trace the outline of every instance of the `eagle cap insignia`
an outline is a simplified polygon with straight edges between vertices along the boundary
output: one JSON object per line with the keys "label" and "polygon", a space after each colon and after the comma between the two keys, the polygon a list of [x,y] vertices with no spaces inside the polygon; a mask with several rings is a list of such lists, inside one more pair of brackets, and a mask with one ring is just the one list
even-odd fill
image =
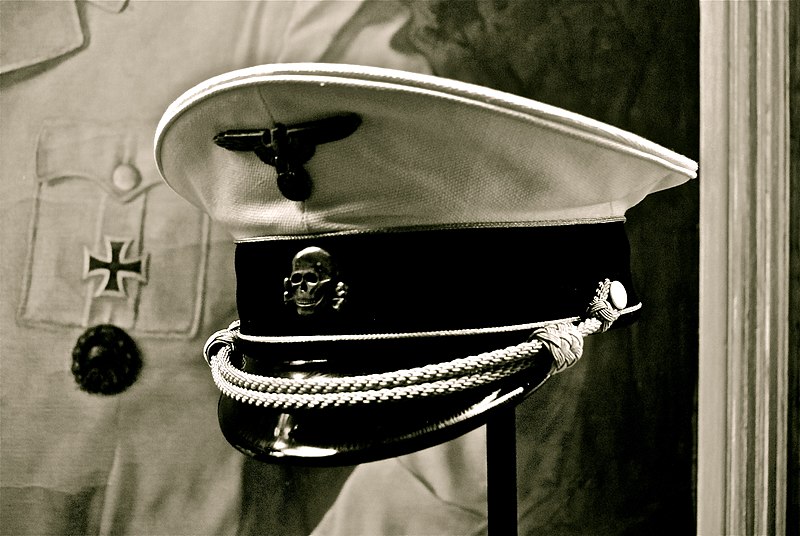
{"label": "eagle cap insignia", "polygon": [[328,310],[339,311],[345,300],[347,292],[347,285],[338,279],[338,271],[330,254],[319,247],[311,246],[301,250],[292,259],[292,271],[289,277],[284,278],[284,304],[293,303],[299,316],[309,316],[319,312]]}
{"label": "eagle cap insignia", "polygon": [[231,151],[253,151],[262,162],[275,168],[277,175],[277,186],[283,197],[293,201],[305,201],[312,195],[312,178],[303,166],[314,156],[318,145],[333,142],[346,138],[355,132],[361,123],[361,117],[353,112],[341,114],[292,125],[277,123],[271,128],[248,130],[226,130],[215,135],[213,141],[218,146]]}

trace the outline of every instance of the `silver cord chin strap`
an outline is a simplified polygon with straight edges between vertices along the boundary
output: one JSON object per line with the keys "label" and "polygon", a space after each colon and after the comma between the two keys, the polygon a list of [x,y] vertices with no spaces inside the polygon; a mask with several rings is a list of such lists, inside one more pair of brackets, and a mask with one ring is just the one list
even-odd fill
{"label": "silver cord chin strap", "polygon": [[247,404],[282,409],[319,408],[358,405],[455,393],[491,383],[531,367],[540,351],[545,348],[554,358],[551,373],[558,373],[574,365],[582,355],[584,337],[608,329],[619,316],[637,310],[641,305],[619,310],[607,300],[613,283],[607,279],[599,285],[587,311],[587,317],[576,325],[570,322],[552,323],[534,330],[528,341],[502,349],[444,362],[414,368],[359,376],[294,378],[262,376],[245,372],[232,365],[230,358],[239,330],[238,321],[212,335],[205,344],[204,353],[215,383],[224,395]]}

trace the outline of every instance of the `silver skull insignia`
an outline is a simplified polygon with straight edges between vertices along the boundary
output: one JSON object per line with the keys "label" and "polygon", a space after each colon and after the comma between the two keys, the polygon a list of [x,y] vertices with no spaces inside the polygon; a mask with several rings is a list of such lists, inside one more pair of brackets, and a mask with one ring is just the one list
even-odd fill
{"label": "silver skull insignia", "polygon": [[311,315],[320,310],[329,308],[337,312],[344,301],[347,291],[347,285],[340,281],[336,281],[338,274],[330,254],[321,248],[311,246],[299,251],[292,260],[292,271],[290,276],[284,279],[284,303],[294,302],[298,314],[302,316]]}

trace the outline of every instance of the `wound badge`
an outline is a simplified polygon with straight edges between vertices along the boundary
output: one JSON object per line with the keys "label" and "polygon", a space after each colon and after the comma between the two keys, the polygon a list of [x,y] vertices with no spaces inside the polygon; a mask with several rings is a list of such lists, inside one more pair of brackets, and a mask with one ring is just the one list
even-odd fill
{"label": "wound badge", "polygon": [[344,302],[347,291],[347,285],[338,280],[338,274],[330,254],[321,248],[315,247],[309,247],[297,252],[292,261],[292,271],[289,277],[284,278],[284,304],[294,303],[298,315],[309,316],[321,311],[330,310],[338,311]]}

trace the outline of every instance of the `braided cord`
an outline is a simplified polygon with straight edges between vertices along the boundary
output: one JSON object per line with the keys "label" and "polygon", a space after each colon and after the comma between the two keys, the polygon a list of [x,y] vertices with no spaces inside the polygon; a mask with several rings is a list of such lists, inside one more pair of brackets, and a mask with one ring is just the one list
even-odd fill
{"label": "braided cord", "polygon": [[468,374],[448,379],[416,384],[402,384],[400,378],[394,386],[384,388],[343,392],[303,393],[279,393],[255,391],[224,379],[221,369],[230,363],[225,363],[230,350],[225,350],[217,355],[216,359],[222,358],[220,363],[212,367],[212,374],[217,385],[226,396],[258,406],[265,406],[283,409],[318,408],[348,406],[407,399],[416,399],[465,391],[506,377],[525,368],[525,363],[521,361],[491,372],[479,374]]}
{"label": "braided cord", "polygon": [[537,352],[543,344],[538,341],[531,341],[507,348],[447,362],[428,365],[421,367],[368,375],[330,378],[318,377],[300,379],[280,377],[267,377],[244,372],[232,365],[226,355],[217,358],[221,374],[227,381],[252,390],[263,392],[295,394],[318,394],[383,389],[399,384],[408,385],[415,385],[452,379],[472,374],[497,374],[497,370],[516,369],[518,361]]}
{"label": "braided cord", "polygon": [[[610,281],[601,283],[588,311],[593,316],[575,325],[568,323],[554,323],[535,330],[529,341],[502,349],[441,363],[437,363],[414,368],[375,374],[332,378],[321,377],[303,378],[268,377],[244,372],[233,365],[229,359],[238,328],[236,324],[215,334],[206,342],[205,353],[215,383],[223,394],[233,399],[253,405],[284,409],[317,408],[351,406],[405,399],[413,399],[457,393],[494,382],[531,367],[540,351],[544,348],[554,357],[554,363],[551,372],[559,372],[573,365],[582,354],[582,337],[607,329],[611,322],[607,309],[613,309],[607,300]],[[614,309],[611,314],[615,319],[620,313]]]}

